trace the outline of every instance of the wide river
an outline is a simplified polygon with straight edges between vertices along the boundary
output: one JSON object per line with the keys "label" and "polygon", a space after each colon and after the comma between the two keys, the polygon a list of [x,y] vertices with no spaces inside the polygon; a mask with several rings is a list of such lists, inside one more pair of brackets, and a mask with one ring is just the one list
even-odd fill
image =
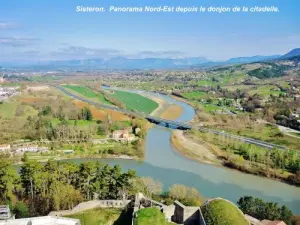
{"label": "wide river", "polygon": [[[162,182],[164,190],[168,190],[168,188],[174,184],[182,184],[196,188],[201,192],[203,196],[208,198],[215,197],[223,197],[236,203],[239,198],[243,196],[248,195],[261,198],[268,201],[278,202],[287,205],[295,214],[300,212],[300,188],[276,181],[252,175],[242,173],[234,170],[207,164],[198,163],[181,156],[174,149],[170,141],[171,130],[160,126],[155,126],[148,131],[146,138],[146,149],[145,160],[142,162],[132,160],[112,159],[94,159],[112,165],[119,164],[124,170],[131,169],[136,170],[139,176],[148,176],[153,178]],[[182,115],[176,120],[181,122],[192,120],[194,116],[194,110],[190,105],[173,99],[167,96],[153,93],[147,93],[166,100],[170,103],[180,105],[183,109]],[[72,161],[79,162],[87,161],[92,159],[72,159]]]}

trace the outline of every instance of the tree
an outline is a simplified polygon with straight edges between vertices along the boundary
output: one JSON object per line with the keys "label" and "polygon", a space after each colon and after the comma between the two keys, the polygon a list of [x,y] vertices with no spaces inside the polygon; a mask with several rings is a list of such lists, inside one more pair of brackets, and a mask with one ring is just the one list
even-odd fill
{"label": "tree", "polygon": [[82,116],[84,120],[88,120],[89,121],[93,120],[93,117],[91,111],[88,107],[84,107],[82,110]]}
{"label": "tree", "polygon": [[292,212],[284,205],[280,208],[277,203],[269,202],[265,202],[261,199],[257,198],[254,198],[250,196],[245,196],[241,198],[240,198],[238,202],[237,203],[239,207],[243,212],[245,214],[247,214],[256,218],[260,220],[266,219],[271,220],[282,220],[286,222],[288,224],[290,224],[291,219],[292,215]]}
{"label": "tree", "polygon": [[15,214],[15,218],[24,218],[29,217],[29,210],[27,206],[24,202],[20,201],[19,200],[16,204],[15,209],[14,207],[13,213]]}
{"label": "tree", "polygon": [[15,170],[9,168],[10,164],[6,161],[2,160],[0,160],[0,202],[5,202],[8,200],[12,200],[14,197],[14,192],[17,189],[19,181],[16,174]]}
{"label": "tree", "polygon": [[153,194],[160,194],[162,191],[162,184],[158,181],[154,180],[150,177],[142,177],[135,179],[133,182],[133,188],[134,188],[136,192],[141,192],[145,195],[151,198]]}
{"label": "tree", "polygon": [[188,206],[200,206],[203,201],[202,195],[201,194],[197,189],[185,186],[181,184],[174,184],[169,190],[168,196],[172,198],[174,200],[178,200],[184,204]]}

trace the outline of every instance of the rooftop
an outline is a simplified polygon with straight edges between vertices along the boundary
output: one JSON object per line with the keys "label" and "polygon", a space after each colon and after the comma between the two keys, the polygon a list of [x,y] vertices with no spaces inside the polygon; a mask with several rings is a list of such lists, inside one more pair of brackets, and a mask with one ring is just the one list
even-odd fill
{"label": "rooftop", "polygon": [[42,217],[38,217],[19,219],[5,220],[1,221],[0,219],[0,225],[43,225],[80,225],[80,221],[77,219],[73,219],[60,217],[50,216],[46,216]]}

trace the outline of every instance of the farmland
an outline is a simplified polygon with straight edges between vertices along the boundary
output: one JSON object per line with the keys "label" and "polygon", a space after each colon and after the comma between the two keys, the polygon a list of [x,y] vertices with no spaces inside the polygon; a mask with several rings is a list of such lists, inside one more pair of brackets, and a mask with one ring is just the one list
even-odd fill
{"label": "farmland", "polygon": [[116,90],[113,94],[111,94],[113,97],[124,103],[127,109],[130,110],[141,112],[149,114],[158,107],[158,103],[148,98],[147,98],[135,93],[128,92]]}
{"label": "farmland", "polygon": [[184,97],[190,100],[197,100],[201,98],[206,95],[206,92],[202,91],[194,91],[190,92],[185,92],[183,95]]}
{"label": "farmland", "polygon": [[15,102],[6,102],[1,104],[0,105],[0,114],[3,118],[10,119],[14,117],[15,115],[16,110],[17,106],[17,103]]}
{"label": "farmland", "polygon": [[111,103],[105,99],[104,95],[101,93],[97,93],[90,89],[86,87],[74,85],[64,85],[64,87],[69,89],[80,94],[85,97],[92,99],[96,101],[104,104],[111,105]]}

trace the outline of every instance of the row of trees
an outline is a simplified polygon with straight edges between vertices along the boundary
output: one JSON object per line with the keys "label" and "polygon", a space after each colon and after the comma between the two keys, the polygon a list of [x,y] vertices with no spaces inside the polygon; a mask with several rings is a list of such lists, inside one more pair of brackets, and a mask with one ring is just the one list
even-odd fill
{"label": "row of trees", "polygon": [[[24,163],[21,167],[18,174],[14,168],[13,170],[6,161],[0,160],[0,203],[4,204],[10,202],[13,208],[17,209],[24,208],[23,212],[28,210],[30,216],[41,215],[46,215],[52,210],[57,210],[70,209],[84,200],[92,200],[95,193],[102,199],[123,199],[133,192],[133,181],[136,177],[135,171],[130,170],[123,173],[118,165],[113,167],[93,162],[88,162],[79,164],[49,161],[44,165],[35,161],[28,160],[24,156]],[[20,212],[16,217],[23,215]]]}
{"label": "row of trees", "polygon": [[291,211],[284,205],[281,207],[279,207],[278,203],[268,202],[264,202],[262,199],[258,198],[254,198],[250,196],[246,196],[241,198],[240,198],[238,202],[237,201],[239,208],[244,212],[242,213],[247,214],[256,218],[260,220],[266,219],[271,220],[282,220],[286,222],[287,224],[291,224],[291,220],[293,215]]}
{"label": "row of trees", "polygon": [[242,156],[244,159],[249,161],[250,165],[253,163],[261,163],[266,165],[266,168],[270,168],[286,170],[291,172],[295,174],[300,171],[300,160],[298,152],[294,150],[290,150],[284,151],[278,149],[268,150],[259,147],[254,145],[248,144],[234,140],[225,136],[206,134],[202,134],[206,141],[211,142],[217,142],[223,144],[226,151]]}

